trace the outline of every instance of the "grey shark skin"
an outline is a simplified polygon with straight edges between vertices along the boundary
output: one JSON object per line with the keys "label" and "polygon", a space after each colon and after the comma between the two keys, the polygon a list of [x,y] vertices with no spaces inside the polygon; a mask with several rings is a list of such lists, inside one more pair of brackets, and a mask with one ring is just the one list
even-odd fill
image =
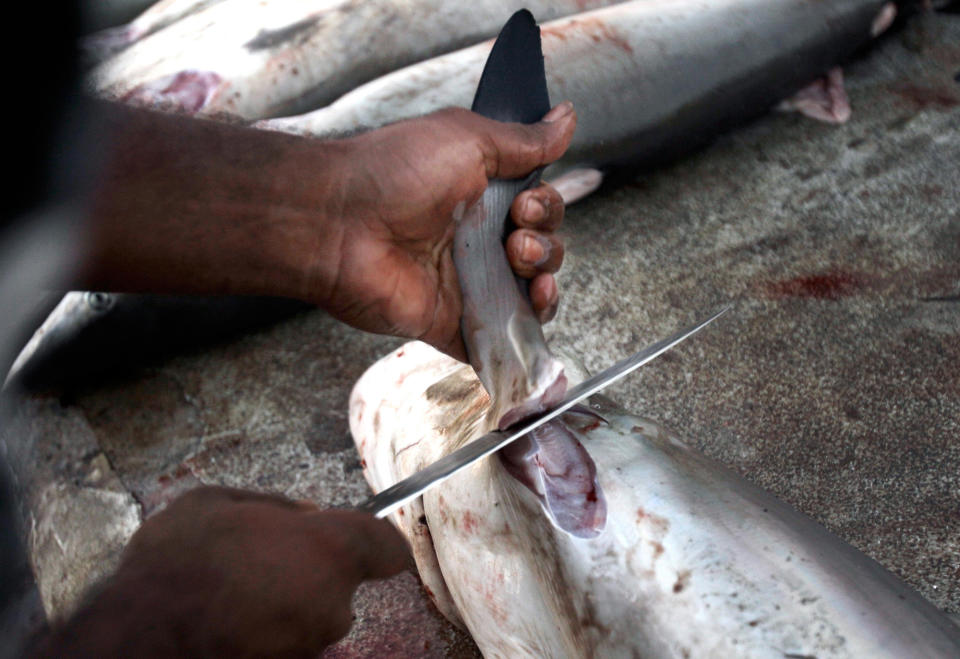
{"label": "grey shark skin", "polygon": [[80,48],[88,65],[94,65],[121,51],[141,39],[186,17],[224,0],[161,0],[157,2],[145,2],[141,13],[131,20],[122,24],[118,20],[105,24],[101,22],[95,24],[95,31],[83,37],[80,42]]}
{"label": "grey shark skin", "polygon": [[22,349],[6,375],[6,385],[29,390],[69,390],[140,368],[175,353],[200,348],[285,319],[312,307],[306,303],[284,298],[224,296],[216,297],[124,294],[76,291],[64,295]]}
{"label": "grey shark skin", "polygon": [[[596,396],[586,413],[564,415],[562,423],[589,454],[606,501],[605,519],[598,533],[584,536],[565,531],[544,513],[540,495],[515,476],[506,461],[490,459],[477,463],[399,510],[391,519],[410,541],[423,582],[443,613],[467,628],[486,657],[692,657],[943,658],[960,656],[960,627],[878,564],[802,514],[687,445],[673,433]],[[359,379],[350,398],[350,427],[372,489],[378,492],[489,430],[489,399],[471,369],[421,343],[409,343],[378,361]],[[566,372],[575,381],[576,364],[567,362]]]}
{"label": "grey shark skin", "polygon": [[[874,40],[878,19],[890,14],[886,0],[834,0],[830,2],[749,0],[636,0],[541,24],[550,98],[573,101],[579,115],[578,127],[569,151],[550,175],[572,167],[630,171],[662,162],[700,147],[721,131],[765,112]],[[489,42],[409,66],[358,88],[327,107],[309,114],[262,122],[262,127],[316,135],[350,132],[424,114],[448,105],[468,106],[491,46]]]}
{"label": "grey shark skin", "polygon": [[98,0],[94,2],[83,2],[82,7],[83,20],[87,30],[92,31],[113,27],[125,21],[130,20],[153,4],[154,0]]}
{"label": "grey shark skin", "polygon": [[[249,120],[306,112],[328,104],[361,84],[401,67],[493,37],[508,15],[525,6],[542,19],[557,18],[623,0],[475,0],[465,3],[437,0],[222,0],[137,41],[90,72],[88,85],[95,94],[167,109],[210,116],[227,114]],[[122,46],[115,31],[88,42],[89,50],[103,50]],[[173,5],[190,4],[189,0],[180,0]]]}

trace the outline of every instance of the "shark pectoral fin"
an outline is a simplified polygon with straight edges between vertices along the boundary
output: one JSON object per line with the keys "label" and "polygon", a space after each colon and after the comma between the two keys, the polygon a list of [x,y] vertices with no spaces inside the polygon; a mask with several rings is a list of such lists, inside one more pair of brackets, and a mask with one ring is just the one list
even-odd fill
{"label": "shark pectoral fin", "polygon": [[596,191],[601,186],[604,176],[602,171],[592,168],[576,168],[565,172],[548,182],[559,192],[563,200],[564,204],[568,206],[586,197]]}
{"label": "shark pectoral fin", "polygon": [[850,103],[843,84],[843,76],[841,67],[835,67],[824,76],[811,83],[789,98],[782,101],[775,108],[780,111],[795,111],[817,120],[835,124],[843,124],[850,118],[851,112]]}
{"label": "shark pectoral fin", "polygon": [[876,38],[887,31],[893,25],[898,13],[895,2],[887,2],[881,9],[874,20],[871,29],[871,36]]}

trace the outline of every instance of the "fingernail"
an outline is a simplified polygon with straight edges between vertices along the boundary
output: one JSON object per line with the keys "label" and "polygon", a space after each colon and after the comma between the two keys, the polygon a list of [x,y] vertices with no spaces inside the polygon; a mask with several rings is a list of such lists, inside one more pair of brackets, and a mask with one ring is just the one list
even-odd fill
{"label": "fingernail", "polygon": [[538,200],[530,197],[524,202],[523,217],[526,222],[536,223],[546,217],[548,200]]}
{"label": "fingernail", "polygon": [[525,235],[522,244],[522,260],[527,263],[533,266],[539,266],[546,262],[550,253],[550,246],[549,241],[538,236]]}
{"label": "fingernail", "polygon": [[555,122],[571,114],[573,110],[573,104],[569,101],[564,101],[553,108],[543,117],[542,121],[550,123]]}

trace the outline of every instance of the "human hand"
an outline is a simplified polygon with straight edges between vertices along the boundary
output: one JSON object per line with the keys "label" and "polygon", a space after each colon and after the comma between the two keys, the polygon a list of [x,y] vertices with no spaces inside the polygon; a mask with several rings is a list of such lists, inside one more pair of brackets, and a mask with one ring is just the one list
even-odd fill
{"label": "human hand", "polygon": [[[577,121],[571,105],[564,103],[553,109],[539,124],[526,125],[495,122],[463,109],[449,109],[342,140],[319,140],[108,104],[102,108],[112,146],[91,197],[86,248],[79,262],[76,287],[94,290],[165,293],[275,295],[298,298],[320,305],[338,318],[360,329],[421,339],[460,359],[466,359],[459,328],[462,303],[452,256],[455,210],[477,202],[491,178],[518,178],[560,157],[570,142]],[[530,278],[529,292],[534,312],[545,322],[555,313],[559,299],[554,274],[563,260],[563,244],[553,233],[564,217],[563,200],[553,187],[546,184],[518,195],[510,211],[517,228],[506,240],[507,257],[517,275]]]}
{"label": "human hand", "polygon": [[[406,542],[390,524],[361,513],[349,511],[323,511],[314,506],[274,496],[217,487],[203,487],[189,492],[143,524],[127,545],[117,572],[99,595],[68,624],[69,634],[60,633],[47,653],[55,657],[61,650],[94,656],[295,656],[311,657],[346,634],[351,624],[351,598],[360,581],[391,576],[410,564]],[[75,644],[57,646],[65,637]]]}
{"label": "human hand", "polygon": [[[345,167],[339,182],[338,206],[327,209],[326,216],[341,218],[335,236],[325,235],[326,245],[336,253],[320,253],[309,281],[312,289],[305,297],[317,299],[332,315],[360,329],[420,339],[464,361],[466,355],[460,334],[461,296],[451,249],[455,229],[454,212],[477,202],[491,178],[517,178],[560,157],[569,144],[577,119],[569,102],[555,107],[540,123],[531,125],[498,123],[462,109],[448,109],[414,120],[401,122],[342,141]],[[563,219],[564,207],[559,193],[547,183],[519,195],[511,207],[511,218],[518,228],[507,237],[506,248],[509,262],[518,276],[531,279],[529,289],[533,309],[543,323],[552,318],[558,306],[558,293],[554,274],[563,260],[563,243],[553,232]]]}

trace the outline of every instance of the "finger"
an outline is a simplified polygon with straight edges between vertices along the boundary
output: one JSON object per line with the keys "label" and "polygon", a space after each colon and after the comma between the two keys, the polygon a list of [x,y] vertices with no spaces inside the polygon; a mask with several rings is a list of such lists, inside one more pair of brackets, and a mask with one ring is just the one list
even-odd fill
{"label": "finger", "polygon": [[344,638],[350,631],[353,625],[353,613],[350,603],[351,598],[334,606],[320,605],[314,617],[319,632],[317,640],[312,644],[311,652],[302,656],[319,656],[323,649]]}
{"label": "finger", "polygon": [[567,149],[576,126],[576,114],[571,103],[565,102],[553,108],[540,122],[533,124],[505,123],[488,120],[481,122],[482,139],[480,145],[488,178],[517,178],[558,159]]}
{"label": "finger", "polygon": [[518,227],[536,229],[547,231],[556,229],[562,222],[564,215],[564,202],[560,193],[551,184],[543,183],[535,188],[521,192],[514,200],[511,206],[511,218]]}
{"label": "finger", "polygon": [[318,505],[314,502],[308,499],[298,499],[293,501],[293,503],[298,509],[308,513],[316,512],[320,509]]}
{"label": "finger", "polygon": [[556,235],[524,229],[518,229],[509,235],[506,244],[506,251],[510,264],[516,275],[528,279],[545,272],[553,273],[558,271],[562,263],[564,255],[564,246],[562,240]]}
{"label": "finger", "polygon": [[168,506],[167,510],[190,506],[201,506],[205,508],[220,503],[262,503],[276,505],[284,508],[295,509],[302,507],[302,502],[296,502],[280,495],[253,491],[221,486],[199,486],[182,495]]}
{"label": "finger", "polygon": [[410,550],[403,536],[387,521],[378,519],[369,514],[352,511],[324,511],[316,514],[317,529],[323,536],[320,540],[325,540],[328,533],[335,532],[340,536],[339,541],[347,554],[342,558],[350,563],[352,574],[359,580],[384,578],[398,573],[409,567]]}
{"label": "finger", "polygon": [[558,290],[555,278],[548,272],[537,276],[530,282],[529,291],[533,309],[541,323],[546,323],[553,319],[557,313],[559,302]]}

